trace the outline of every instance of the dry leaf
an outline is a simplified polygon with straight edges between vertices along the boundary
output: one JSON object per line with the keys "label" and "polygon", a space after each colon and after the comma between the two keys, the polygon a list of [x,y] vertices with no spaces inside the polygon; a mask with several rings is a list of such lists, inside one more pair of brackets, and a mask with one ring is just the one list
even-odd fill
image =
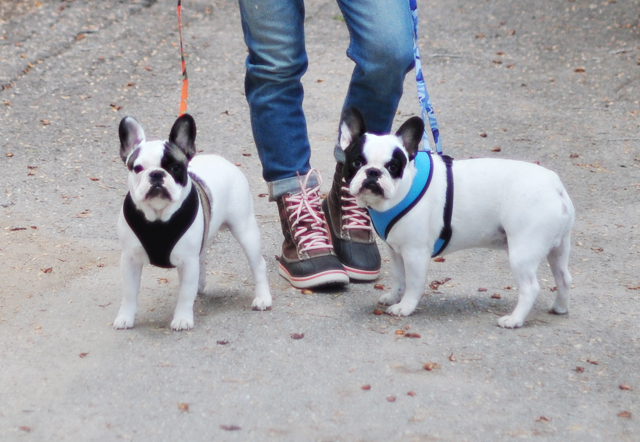
{"label": "dry leaf", "polygon": [[394,396],[390,396],[385,399],[389,402],[394,402],[396,401],[396,397]]}
{"label": "dry leaf", "polygon": [[621,390],[632,391],[632,387],[628,384],[622,384],[618,386]]}
{"label": "dry leaf", "polygon": [[395,334],[401,336],[405,334],[404,330],[400,329],[399,329],[395,331]]}
{"label": "dry leaf", "polygon": [[304,333],[298,334],[300,333],[293,333],[292,335],[291,333],[291,338],[297,340],[304,338]]}
{"label": "dry leaf", "polygon": [[403,336],[410,338],[421,338],[421,336],[419,334],[415,333],[405,333],[405,335]]}
{"label": "dry leaf", "polygon": [[453,354],[452,352],[450,356],[449,355],[449,360],[452,362],[457,362],[457,359]]}
{"label": "dry leaf", "polygon": [[627,411],[624,411],[620,413],[616,416],[623,418],[630,419],[631,417],[631,413]]}
{"label": "dry leaf", "polygon": [[309,289],[302,289],[301,292],[303,295],[312,295],[313,293],[313,291]]}
{"label": "dry leaf", "polygon": [[4,155],[9,158],[10,158],[14,156],[14,154],[10,152],[9,152]]}
{"label": "dry leaf", "polygon": [[490,150],[493,152],[501,152],[501,148],[500,147],[496,147]]}
{"label": "dry leaf", "polygon": [[22,431],[29,432],[32,430],[30,427],[26,426],[21,426],[18,428]]}
{"label": "dry leaf", "polygon": [[263,194],[259,194],[258,197],[263,198],[263,197],[267,197],[269,195],[265,193],[261,193]]}
{"label": "dry leaf", "polygon": [[375,284],[374,287],[374,289],[379,290],[384,290],[384,288],[385,288],[383,284]]}
{"label": "dry leaf", "polygon": [[373,312],[374,315],[382,315],[383,313],[383,311],[379,309],[375,309]]}
{"label": "dry leaf", "polygon": [[478,288],[478,292],[486,292],[487,290],[487,288]]}
{"label": "dry leaf", "polygon": [[485,132],[481,132],[479,135],[480,137],[487,138],[488,134]]}
{"label": "dry leaf", "polygon": [[575,68],[574,71],[576,73],[585,73],[586,71],[587,70],[583,67],[577,67],[579,68]]}
{"label": "dry leaf", "polygon": [[42,272],[46,274],[52,273],[53,268],[51,267],[49,268],[41,269]]}
{"label": "dry leaf", "polygon": [[412,396],[412,397],[416,395],[417,394],[413,391],[409,391],[407,394],[408,396]]}
{"label": "dry leaf", "polygon": [[43,126],[45,126],[50,125],[50,121],[47,119],[43,119],[41,120],[40,120]]}
{"label": "dry leaf", "polygon": [[593,360],[587,359],[587,362],[594,365],[598,365],[598,361],[597,360]]}
{"label": "dry leaf", "polygon": [[236,431],[241,430],[241,427],[240,427],[236,425],[220,425],[220,428],[227,431]]}
{"label": "dry leaf", "polygon": [[158,278],[158,283],[164,284],[162,283],[168,283],[169,281],[169,279],[167,278]]}
{"label": "dry leaf", "polygon": [[249,157],[253,154],[249,153],[245,153],[247,152],[241,154],[246,157]]}
{"label": "dry leaf", "polygon": [[179,402],[178,407],[181,411],[188,412],[189,410],[189,405],[186,403],[180,403]]}
{"label": "dry leaf", "polygon": [[147,71],[152,71],[152,68],[148,66],[146,66],[143,68]]}
{"label": "dry leaf", "polygon": [[491,298],[494,299],[501,299],[501,295],[497,293],[493,293],[495,294],[491,295]]}
{"label": "dry leaf", "polygon": [[476,37],[477,39],[481,39],[485,37],[485,34],[480,33],[476,35]]}
{"label": "dry leaf", "polygon": [[217,344],[222,345],[226,345],[230,342],[229,341],[223,340],[219,340],[215,342],[217,342]]}
{"label": "dry leaf", "polygon": [[585,369],[583,368],[585,367],[577,366],[574,370],[578,373],[583,373]]}
{"label": "dry leaf", "polygon": [[80,353],[79,356],[80,358],[84,358],[89,354],[87,353]]}
{"label": "dry leaf", "polygon": [[495,64],[502,64],[502,60],[499,60],[495,59],[497,60],[493,60],[491,61]]}
{"label": "dry leaf", "polygon": [[574,159],[579,157],[579,154],[575,153],[571,153],[573,154],[570,154],[569,158]]}
{"label": "dry leaf", "polygon": [[625,287],[629,290],[639,290],[640,288],[640,286],[627,286]]}
{"label": "dry leaf", "polygon": [[544,416],[539,416],[541,417],[537,418],[534,420],[535,422],[548,423],[551,419]]}
{"label": "dry leaf", "polygon": [[90,177],[90,180],[93,181],[100,181],[100,178]]}
{"label": "dry leaf", "polygon": [[371,385],[370,384],[366,384],[361,387],[362,390],[369,391],[371,389]]}
{"label": "dry leaf", "polygon": [[424,364],[424,369],[427,371],[431,371],[435,369],[440,369],[441,367],[438,363],[432,362],[426,362],[428,363]]}
{"label": "dry leaf", "polygon": [[438,263],[442,263],[445,262],[446,259],[442,257],[435,257],[433,261]]}

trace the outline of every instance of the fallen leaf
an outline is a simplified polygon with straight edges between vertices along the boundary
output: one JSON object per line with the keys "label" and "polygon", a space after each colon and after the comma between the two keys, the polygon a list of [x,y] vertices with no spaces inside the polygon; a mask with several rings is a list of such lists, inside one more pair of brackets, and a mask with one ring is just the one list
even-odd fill
{"label": "fallen leaf", "polygon": [[241,430],[241,427],[236,425],[220,425],[220,428],[227,431],[236,431]]}
{"label": "fallen leaf", "polygon": [[548,423],[551,419],[544,416],[537,417],[539,418],[534,419],[535,422]]}
{"label": "fallen leaf", "polygon": [[50,121],[47,119],[43,119],[41,120],[40,120],[43,126],[45,126],[50,125]]}
{"label": "fallen leaf", "polygon": [[509,31],[509,35],[515,35],[516,31],[512,29],[510,30]]}
{"label": "fallen leaf", "polygon": [[576,73],[585,73],[586,71],[587,70],[583,67],[577,67],[579,68],[575,68],[574,71]]}
{"label": "fallen leaf", "polygon": [[384,288],[385,288],[383,284],[375,284],[374,287],[374,289],[379,290],[384,290]]}
{"label": "fallen leaf", "polygon": [[433,261],[438,263],[442,263],[445,262],[446,259],[442,257],[435,257]]}
{"label": "fallen leaf", "polygon": [[396,401],[396,397],[394,396],[390,396],[385,399],[389,402],[394,402]]}
{"label": "fallen leaf", "polygon": [[9,158],[14,156],[14,154],[10,152],[9,152],[5,154],[6,157],[10,157]]}
{"label": "fallen leaf", "polygon": [[18,428],[22,431],[29,432],[32,430],[31,427],[25,426],[21,426]]}
{"label": "fallen leaf", "polygon": [[49,268],[41,269],[42,272],[46,274],[52,273],[53,268],[51,267]]}
{"label": "fallen leaf", "polygon": [[502,64],[502,60],[499,60],[495,59],[491,61],[495,64]]}
{"label": "fallen leaf", "polygon": [[403,336],[410,338],[421,338],[421,336],[419,334],[415,333],[405,333],[405,335]]}
{"label": "fallen leaf", "polygon": [[585,369],[583,368],[585,367],[578,366],[573,370],[576,371],[578,373],[583,373]]}
{"label": "fallen leaf", "polygon": [[557,291],[557,287],[553,286],[555,287],[550,288],[551,293],[552,292],[556,292]]}
{"label": "fallen leaf", "polygon": [[383,311],[379,309],[375,309],[373,312],[374,315],[382,315],[383,313]]}
{"label": "fallen leaf", "polygon": [[143,68],[147,71],[152,71],[152,68],[148,66],[146,66]]}
{"label": "fallen leaf", "polygon": [[448,278],[448,277],[440,281],[436,280],[432,281],[429,285],[431,289],[436,290],[438,290],[439,286],[442,285],[451,280],[451,278]]}
{"label": "fallen leaf", "polygon": [[500,147],[496,147],[490,150],[493,152],[501,152],[501,148]]}
{"label": "fallen leaf", "polygon": [[412,396],[412,397],[416,395],[417,394],[413,391],[409,391],[407,394],[408,396]]}
{"label": "fallen leaf", "polygon": [[587,362],[593,365],[598,365],[598,361],[597,360],[593,360],[587,359]]}
{"label": "fallen leaf", "polygon": [[575,153],[573,153],[569,155],[569,158],[574,159],[579,157],[579,154]]}
{"label": "fallen leaf", "polygon": [[237,167],[241,167],[241,163],[235,163],[236,168]]}
{"label": "fallen leaf", "polygon": [[449,360],[452,362],[457,362],[457,359],[453,354],[452,352],[450,356],[449,355]]}
{"label": "fallen leaf", "polygon": [[79,356],[80,358],[84,358],[89,354],[87,353],[80,353]]}
{"label": "fallen leaf", "polygon": [[427,371],[431,371],[435,369],[440,369],[441,367],[438,363],[432,362],[426,362],[428,363],[424,364],[424,369]]}
{"label": "fallen leaf", "polygon": [[491,295],[491,298],[494,299],[501,299],[501,295],[497,293],[493,293],[495,294]]}
{"label": "fallen leaf", "polygon": [[293,333],[291,336],[292,339],[298,340],[304,338],[304,333],[298,334],[300,333]]}
{"label": "fallen leaf", "polygon": [[485,292],[489,289],[486,288],[478,288],[478,292]]}
{"label": "fallen leaf", "polygon": [[263,194],[259,194],[258,197],[263,198],[263,197],[267,197],[269,195],[265,193],[261,193]]}
{"label": "fallen leaf", "polygon": [[362,390],[369,391],[371,389],[371,385],[370,384],[366,384],[361,387]]}
{"label": "fallen leaf", "polygon": [[25,227],[12,227],[8,230],[13,231],[18,231],[27,230],[27,228]]}
{"label": "fallen leaf", "polygon": [[186,403],[179,403],[178,406],[179,410],[186,412],[190,411],[189,410],[189,405]]}
{"label": "fallen leaf", "polygon": [[599,247],[601,248],[591,248],[592,251],[599,252],[603,252],[603,248]]}
{"label": "fallen leaf", "polygon": [[481,132],[479,135],[480,137],[487,138],[488,134],[485,132]]}
{"label": "fallen leaf", "polygon": [[215,342],[220,345],[225,345],[229,344],[229,341],[225,340],[219,340]]}
{"label": "fallen leaf", "polygon": [[480,33],[476,35],[476,37],[477,39],[481,39],[485,37],[485,34]]}
{"label": "fallen leaf", "polygon": [[618,386],[621,390],[632,391],[632,387],[628,384],[622,384]]}
{"label": "fallen leaf", "polygon": [[158,278],[158,283],[165,284],[163,283],[168,283],[169,281],[169,279],[167,278]]}
{"label": "fallen leaf", "polygon": [[630,419],[631,417],[631,413],[627,411],[624,411],[620,413],[616,416],[623,418]]}
{"label": "fallen leaf", "polygon": [[242,155],[246,157],[249,157],[253,154],[249,153],[242,153]]}
{"label": "fallen leaf", "polygon": [[303,295],[309,295],[313,294],[313,291],[309,289],[302,289],[301,292]]}
{"label": "fallen leaf", "polygon": [[625,287],[629,290],[639,290],[640,288],[640,286],[627,286]]}
{"label": "fallen leaf", "polygon": [[132,87],[136,84],[133,82],[128,82],[126,85],[126,87]]}
{"label": "fallen leaf", "polygon": [[100,178],[90,177],[90,180],[93,181],[100,181]]}
{"label": "fallen leaf", "polygon": [[401,336],[405,334],[405,331],[401,329],[399,329],[395,331],[395,334]]}

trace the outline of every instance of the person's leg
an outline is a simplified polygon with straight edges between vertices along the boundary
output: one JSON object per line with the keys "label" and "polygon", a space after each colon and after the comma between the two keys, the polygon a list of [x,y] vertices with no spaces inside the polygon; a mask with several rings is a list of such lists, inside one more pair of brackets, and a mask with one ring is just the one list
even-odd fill
{"label": "person's leg", "polygon": [[[409,0],[338,0],[351,37],[347,55],[356,63],[343,109],[353,106],[363,114],[369,132],[386,134],[390,130],[397,107],[402,94],[404,77],[413,66],[413,24]],[[343,150],[336,146],[335,153],[337,163],[332,188],[322,207],[328,220],[335,251],[350,277],[357,280],[372,280],[378,277],[381,265],[380,255],[375,242],[375,235],[366,210],[358,208],[342,179]]]}
{"label": "person's leg", "polygon": [[263,176],[269,186],[270,199],[277,202],[284,239],[279,264],[279,272],[297,288],[314,287],[319,285],[348,283],[348,277],[343,267],[334,254],[325,219],[320,207],[319,187],[320,183],[319,174],[309,166],[310,148],[302,106],[303,88],[300,80],[307,67],[307,59],[304,42],[304,0],[240,0],[241,19],[246,42],[249,52],[246,63],[245,91],[250,110],[253,134],[263,168]]}

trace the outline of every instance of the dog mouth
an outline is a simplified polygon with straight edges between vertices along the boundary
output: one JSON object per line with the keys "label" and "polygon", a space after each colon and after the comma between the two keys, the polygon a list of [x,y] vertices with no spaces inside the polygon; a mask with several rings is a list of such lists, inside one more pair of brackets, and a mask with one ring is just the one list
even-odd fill
{"label": "dog mouth", "polygon": [[384,196],[384,191],[380,185],[379,184],[377,178],[368,178],[363,181],[363,182],[361,186],[361,191],[368,190],[369,190],[372,194],[380,196]]}
{"label": "dog mouth", "polygon": [[145,197],[147,200],[156,198],[165,199],[171,200],[171,196],[170,194],[162,185],[156,184],[151,187],[147,193]]}

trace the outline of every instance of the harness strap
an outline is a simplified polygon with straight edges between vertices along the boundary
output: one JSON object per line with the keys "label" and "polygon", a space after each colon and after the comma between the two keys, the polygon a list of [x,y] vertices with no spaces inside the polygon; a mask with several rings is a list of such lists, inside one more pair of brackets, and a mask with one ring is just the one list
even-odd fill
{"label": "harness strap", "polygon": [[452,236],[452,229],[451,225],[453,208],[454,186],[452,168],[452,164],[453,158],[447,155],[443,155],[441,156],[446,166],[447,185],[446,192],[446,198],[443,217],[444,221],[444,225],[434,247],[433,257],[437,256],[445,250]]}
{"label": "harness strap", "polygon": [[210,229],[211,217],[211,201],[213,200],[208,187],[201,178],[192,172],[188,172],[196,189],[199,197],[203,212],[204,225],[201,252],[204,250]]}

